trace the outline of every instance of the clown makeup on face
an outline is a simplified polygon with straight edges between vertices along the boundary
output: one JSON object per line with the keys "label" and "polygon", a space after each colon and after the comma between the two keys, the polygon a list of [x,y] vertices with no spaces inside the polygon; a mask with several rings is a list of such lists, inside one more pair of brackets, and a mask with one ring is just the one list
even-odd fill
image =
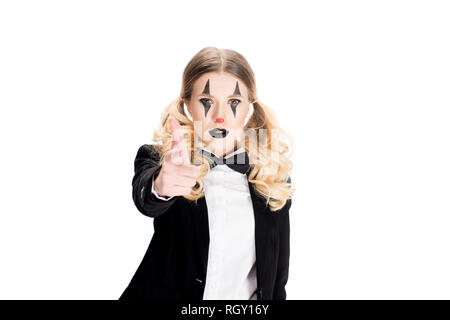
{"label": "clown makeup on face", "polygon": [[233,75],[225,72],[210,72],[203,75],[196,80],[194,84],[191,99],[184,101],[193,120],[196,128],[201,128],[200,132],[195,128],[195,134],[201,139],[203,146],[216,155],[222,157],[240,147],[240,143],[243,133],[244,122],[250,108],[247,89],[243,82]]}

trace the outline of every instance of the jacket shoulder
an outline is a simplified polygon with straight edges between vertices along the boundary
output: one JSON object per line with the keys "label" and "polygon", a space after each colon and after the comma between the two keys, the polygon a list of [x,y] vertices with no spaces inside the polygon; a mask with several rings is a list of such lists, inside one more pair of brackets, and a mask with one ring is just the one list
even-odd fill
{"label": "jacket shoulder", "polygon": [[[285,204],[284,205],[280,210],[279,208],[279,214],[281,215],[285,215],[289,214],[289,210],[291,206],[292,202],[292,198],[288,198],[290,199],[287,199]],[[292,183],[291,178],[291,176],[289,176],[286,181],[288,183]]]}
{"label": "jacket shoulder", "polygon": [[160,160],[162,155],[159,150],[158,146],[154,144],[143,144],[138,150],[134,161],[135,173],[143,169],[148,167],[152,167],[160,165]]}
{"label": "jacket shoulder", "polygon": [[139,147],[139,148],[137,152],[136,158],[149,158],[153,160],[159,161],[161,157],[160,147],[158,145],[154,144],[144,144]]}

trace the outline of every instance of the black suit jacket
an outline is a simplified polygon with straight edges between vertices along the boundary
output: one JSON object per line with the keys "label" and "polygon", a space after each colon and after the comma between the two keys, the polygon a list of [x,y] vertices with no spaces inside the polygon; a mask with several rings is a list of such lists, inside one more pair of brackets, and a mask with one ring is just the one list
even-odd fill
{"label": "black suit jacket", "polygon": [[[141,213],[154,219],[154,233],[148,248],[137,270],[119,300],[202,300],[205,284],[209,244],[209,233],[208,214],[205,196],[199,199],[197,205],[181,196],[177,196],[168,201],[160,200],[151,193],[152,177],[158,173],[162,166],[157,164],[161,155],[153,145],[144,144],[139,148],[135,160],[135,174],[132,181],[132,197],[137,208]],[[289,210],[291,203],[290,198],[284,207],[274,213],[270,211],[263,197],[256,194],[252,184],[248,183],[254,208],[257,284],[257,300],[286,300],[285,286],[288,279],[290,244]]]}

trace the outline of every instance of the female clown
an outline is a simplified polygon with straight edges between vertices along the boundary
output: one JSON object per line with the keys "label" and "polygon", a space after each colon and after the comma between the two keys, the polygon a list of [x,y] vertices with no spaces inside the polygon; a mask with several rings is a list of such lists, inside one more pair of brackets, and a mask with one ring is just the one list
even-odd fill
{"label": "female clown", "polygon": [[161,126],[154,132],[153,143],[140,146],[135,157],[132,184],[132,197],[138,211],[154,220],[154,233],[143,259],[119,300],[235,300],[285,300],[289,269],[290,239],[289,211],[295,189],[291,185],[290,172],[293,166],[290,159],[291,147],[283,138],[293,139],[278,124],[272,111],[257,98],[254,73],[246,59],[236,51],[207,47],[198,52],[185,67],[180,96],[164,109],[161,119]]}

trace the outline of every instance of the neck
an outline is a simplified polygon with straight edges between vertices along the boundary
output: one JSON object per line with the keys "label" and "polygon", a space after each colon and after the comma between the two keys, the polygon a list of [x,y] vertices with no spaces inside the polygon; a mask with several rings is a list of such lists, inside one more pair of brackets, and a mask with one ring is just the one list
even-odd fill
{"label": "neck", "polygon": [[232,146],[224,150],[224,148],[219,148],[221,147],[215,148],[205,147],[203,148],[211,152],[218,157],[222,157],[223,158],[232,153],[241,147],[239,142],[236,140],[235,140]]}

